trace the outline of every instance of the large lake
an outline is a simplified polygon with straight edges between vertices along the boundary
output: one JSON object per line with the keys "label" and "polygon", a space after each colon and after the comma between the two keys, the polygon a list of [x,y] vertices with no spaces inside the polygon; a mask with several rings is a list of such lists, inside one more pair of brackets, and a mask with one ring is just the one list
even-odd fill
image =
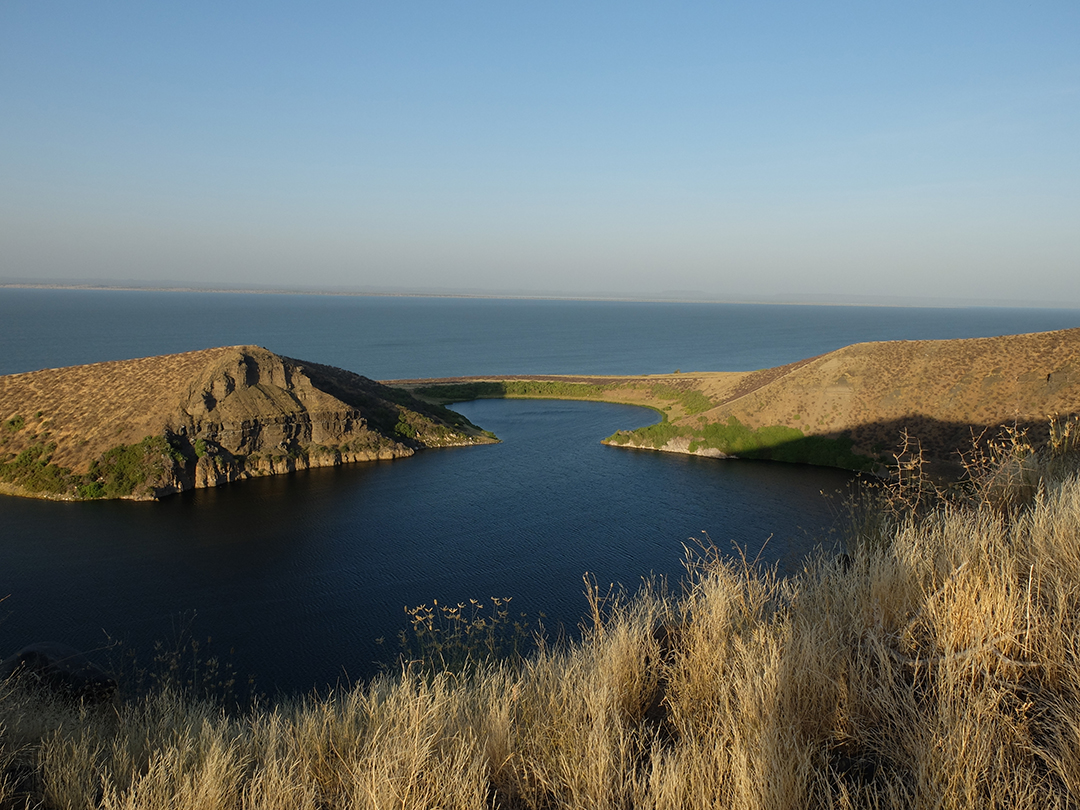
{"label": "large lake", "polygon": [[[155,639],[170,644],[182,627],[204,640],[267,691],[296,691],[369,676],[392,659],[395,635],[406,626],[405,606],[505,597],[534,624],[542,612],[546,627],[574,627],[585,612],[582,574],[634,588],[645,576],[667,577],[677,588],[685,543],[706,533],[716,545],[792,569],[816,544],[833,544],[840,499],[821,494],[845,491],[851,478],[839,471],[766,463],[712,460],[603,447],[600,438],[656,419],[649,410],[594,403],[484,400],[455,407],[504,441],[500,445],[427,452],[407,460],[314,471],[190,493],[153,504],[107,503],[63,504],[0,497],[0,597],[0,655],[35,640],[59,640],[90,650],[120,639],[147,661]],[[1080,326],[1080,311],[715,305],[26,290],[0,290],[0,374],[250,342],[299,358],[341,366],[377,379],[519,372],[611,374],[750,369],[780,364],[864,340],[972,337]]]}

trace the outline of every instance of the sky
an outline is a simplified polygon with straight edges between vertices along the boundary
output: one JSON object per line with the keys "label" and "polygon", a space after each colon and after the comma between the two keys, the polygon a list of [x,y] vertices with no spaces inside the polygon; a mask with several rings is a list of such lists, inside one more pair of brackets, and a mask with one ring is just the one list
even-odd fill
{"label": "sky", "polygon": [[0,280],[47,283],[97,281],[373,291],[748,300],[1008,302],[1080,306],[1080,2],[749,3],[525,2],[80,2],[0,0]]}

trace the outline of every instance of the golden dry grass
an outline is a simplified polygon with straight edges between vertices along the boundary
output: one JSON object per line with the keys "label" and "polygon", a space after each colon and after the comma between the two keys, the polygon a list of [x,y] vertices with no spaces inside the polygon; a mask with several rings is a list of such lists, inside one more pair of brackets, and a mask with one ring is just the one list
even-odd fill
{"label": "golden dry grass", "polygon": [[170,417],[179,409],[193,378],[204,369],[243,347],[226,347],[165,356],[106,362],[12,375],[0,376],[0,418],[6,420],[18,415],[26,419],[31,429],[11,438],[10,452],[20,452],[31,434],[48,435],[48,440],[58,445],[53,458],[56,463],[82,472],[104,451],[119,444],[136,443],[146,437],[160,434]]}
{"label": "golden dry grass", "polygon": [[231,713],[168,689],[103,707],[79,707],[6,688],[0,692],[0,807],[156,808],[806,808],[1073,807],[1080,801],[1080,477],[1060,457],[1034,488],[1011,500],[991,486],[913,512],[903,508],[911,492],[897,491],[853,525],[847,556],[816,555],[788,581],[708,552],[692,557],[679,595],[648,588],[630,598],[601,599],[593,592],[594,617],[581,641],[562,649],[541,648],[523,661],[481,664],[451,674],[411,667],[345,691]]}

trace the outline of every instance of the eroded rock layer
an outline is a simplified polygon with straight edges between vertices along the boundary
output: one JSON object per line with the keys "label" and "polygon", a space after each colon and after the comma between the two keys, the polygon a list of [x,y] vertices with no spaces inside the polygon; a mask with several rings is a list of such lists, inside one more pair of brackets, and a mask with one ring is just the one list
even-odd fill
{"label": "eroded rock layer", "polygon": [[349,371],[281,356],[257,346],[238,346],[132,360],[101,363],[0,377],[0,492],[61,499],[120,497],[146,499],[252,477],[345,463],[406,457],[423,448],[489,443],[496,440],[451,410],[418,401],[405,392],[387,387]]}

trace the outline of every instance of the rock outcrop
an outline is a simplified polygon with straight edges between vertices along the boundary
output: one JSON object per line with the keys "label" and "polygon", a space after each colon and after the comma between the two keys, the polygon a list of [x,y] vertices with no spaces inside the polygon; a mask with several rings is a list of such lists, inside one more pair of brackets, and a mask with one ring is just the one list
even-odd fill
{"label": "rock outcrop", "polygon": [[0,492],[63,499],[110,497],[150,499],[185,490],[315,467],[406,457],[423,448],[489,443],[496,440],[460,415],[348,371],[280,356],[257,346],[240,346],[135,360],[104,363],[0,377]]}

